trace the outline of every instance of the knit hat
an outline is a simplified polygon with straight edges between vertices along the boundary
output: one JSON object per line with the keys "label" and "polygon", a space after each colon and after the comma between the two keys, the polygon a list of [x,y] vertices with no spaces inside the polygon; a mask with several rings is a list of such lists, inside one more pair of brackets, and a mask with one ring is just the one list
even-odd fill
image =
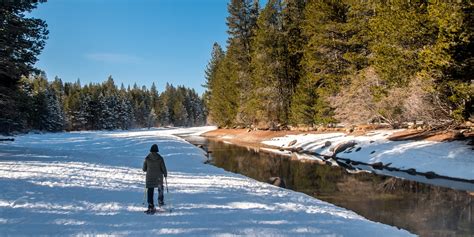
{"label": "knit hat", "polygon": [[157,144],[153,144],[151,147],[150,152],[159,152],[159,150]]}

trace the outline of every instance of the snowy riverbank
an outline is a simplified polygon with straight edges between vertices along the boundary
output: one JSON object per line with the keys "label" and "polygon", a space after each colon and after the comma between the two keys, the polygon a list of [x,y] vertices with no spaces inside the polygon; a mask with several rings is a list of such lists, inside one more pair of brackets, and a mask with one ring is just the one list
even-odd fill
{"label": "snowy riverbank", "polygon": [[474,151],[470,145],[467,145],[468,141],[462,141],[440,142],[423,140],[417,141],[412,140],[398,141],[393,141],[386,139],[398,130],[376,130],[361,136],[354,136],[341,133],[310,134],[290,135],[282,137],[276,137],[262,142],[263,144],[285,148],[301,149],[303,151],[308,151],[330,156],[334,154],[334,148],[343,143],[354,142],[353,148],[337,154],[338,157],[371,164],[378,162],[400,169],[414,169],[420,172],[434,172],[440,175],[471,180],[474,180]]}
{"label": "snowy riverbank", "polygon": [[[124,132],[84,132],[45,134],[32,134],[15,137],[15,142],[0,142],[0,235],[86,235],[90,234],[129,235],[153,235],[157,234],[180,235],[251,235],[274,236],[313,235],[362,236],[402,236],[411,235],[406,231],[367,220],[352,212],[302,194],[261,183],[237,174],[230,173],[216,167],[203,164],[205,157],[200,150],[172,134],[199,133],[213,128],[163,129]],[[157,143],[170,171],[168,181],[170,193],[164,197],[173,212],[151,216],[143,215],[143,185],[144,175],[140,168],[149,148],[152,143]]]}

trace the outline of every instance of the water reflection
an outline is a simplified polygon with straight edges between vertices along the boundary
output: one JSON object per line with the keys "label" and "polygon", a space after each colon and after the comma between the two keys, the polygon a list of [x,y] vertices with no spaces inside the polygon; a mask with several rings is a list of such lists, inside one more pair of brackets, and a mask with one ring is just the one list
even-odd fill
{"label": "water reflection", "polygon": [[202,145],[203,149],[210,151],[210,163],[229,171],[242,174],[260,181],[267,182],[272,177],[278,177],[283,180],[287,188],[308,194],[320,199],[351,210],[371,220],[402,228],[422,236],[474,236],[474,196],[465,191],[460,191],[397,178],[366,173],[349,174],[344,168],[322,165],[313,161],[301,161],[278,155],[256,151],[251,149],[209,140],[198,140],[194,139],[189,142]]}

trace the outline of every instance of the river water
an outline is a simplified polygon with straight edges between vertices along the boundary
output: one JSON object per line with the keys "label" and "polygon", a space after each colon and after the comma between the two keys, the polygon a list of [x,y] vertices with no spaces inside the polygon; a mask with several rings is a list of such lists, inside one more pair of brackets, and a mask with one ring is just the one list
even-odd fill
{"label": "river water", "polygon": [[353,174],[349,173],[343,168],[326,165],[322,165],[318,162],[297,160],[289,157],[258,151],[252,149],[198,137],[184,137],[188,142],[201,147],[209,153],[209,163],[235,173],[239,173],[259,181],[270,182],[274,181],[276,176],[281,181],[280,185],[292,190],[305,193],[314,197],[351,210],[368,219],[405,229],[413,233],[423,236],[474,236],[474,193],[442,187],[404,179],[364,172]]}

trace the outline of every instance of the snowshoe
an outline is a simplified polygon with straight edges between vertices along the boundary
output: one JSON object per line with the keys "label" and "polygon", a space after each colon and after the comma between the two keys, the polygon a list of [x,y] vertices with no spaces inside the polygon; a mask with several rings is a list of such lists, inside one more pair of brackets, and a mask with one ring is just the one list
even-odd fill
{"label": "snowshoe", "polygon": [[151,215],[155,213],[156,213],[157,209],[153,207],[149,207],[146,211],[143,212],[146,214],[147,214]]}

